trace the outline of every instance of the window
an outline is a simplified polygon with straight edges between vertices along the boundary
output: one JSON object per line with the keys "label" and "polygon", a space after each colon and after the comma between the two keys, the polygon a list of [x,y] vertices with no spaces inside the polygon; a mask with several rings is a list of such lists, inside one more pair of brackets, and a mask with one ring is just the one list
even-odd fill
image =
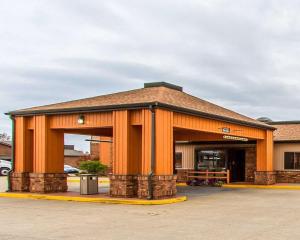
{"label": "window", "polygon": [[221,150],[201,150],[197,152],[196,167],[197,170],[216,169],[220,168],[224,168],[226,167],[225,158],[225,152]]}
{"label": "window", "polygon": [[284,168],[287,169],[300,169],[300,152],[285,152],[284,155]]}
{"label": "window", "polygon": [[182,168],[182,152],[176,152],[175,157],[175,168],[177,169]]}

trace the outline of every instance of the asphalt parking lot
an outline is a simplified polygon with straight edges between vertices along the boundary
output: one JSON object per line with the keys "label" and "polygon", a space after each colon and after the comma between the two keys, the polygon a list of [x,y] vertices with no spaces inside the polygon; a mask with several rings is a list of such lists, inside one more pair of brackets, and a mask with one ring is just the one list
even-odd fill
{"label": "asphalt parking lot", "polygon": [[179,193],[187,195],[190,200],[186,202],[168,205],[152,206],[116,205],[38,200],[10,199],[0,198],[0,236],[0,240],[13,239],[123,239],[217,239],[244,240],[249,239],[300,239],[300,191],[282,190],[238,189],[231,189],[200,187],[178,187]]}

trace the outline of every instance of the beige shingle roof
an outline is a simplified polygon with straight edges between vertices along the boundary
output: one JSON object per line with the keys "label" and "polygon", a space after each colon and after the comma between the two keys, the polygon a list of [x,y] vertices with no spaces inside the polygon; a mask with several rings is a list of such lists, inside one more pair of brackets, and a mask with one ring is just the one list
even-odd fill
{"label": "beige shingle roof", "polygon": [[300,122],[298,123],[288,123],[289,122],[285,123],[277,124],[275,123],[271,125],[278,129],[275,131],[274,132],[274,141],[300,141]]}
{"label": "beige shingle roof", "polygon": [[144,88],[128,91],[116,93],[78,100],[30,108],[11,112],[12,115],[29,114],[35,114],[39,112],[55,111],[55,112],[71,110],[71,111],[95,108],[98,109],[110,107],[122,107],[126,108],[132,105],[138,106],[139,105],[144,105],[152,103],[157,103],[183,110],[192,111],[195,113],[206,115],[213,118],[219,119],[221,118],[228,121],[238,122],[244,124],[248,124],[264,128],[272,128],[271,126],[222,107],[196,97],[190,95],[171,86],[169,86],[164,83],[159,83]]}

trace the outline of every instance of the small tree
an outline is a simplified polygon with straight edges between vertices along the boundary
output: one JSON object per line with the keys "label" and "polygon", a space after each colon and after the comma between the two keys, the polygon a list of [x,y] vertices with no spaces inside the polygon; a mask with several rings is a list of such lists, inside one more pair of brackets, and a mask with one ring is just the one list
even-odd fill
{"label": "small tree", "polygon": [[86,171],[88,173],[94,174],[105,175],[107,167],[106,165],[101,164],[99,160],[94,160],[90,161],[82,161],[79,166],[80,170]]}
{"label": "small tree", "polygon": [[11,137],[6,133],[0,133],[0,141],[4,142],[12,140],[11,139]]}

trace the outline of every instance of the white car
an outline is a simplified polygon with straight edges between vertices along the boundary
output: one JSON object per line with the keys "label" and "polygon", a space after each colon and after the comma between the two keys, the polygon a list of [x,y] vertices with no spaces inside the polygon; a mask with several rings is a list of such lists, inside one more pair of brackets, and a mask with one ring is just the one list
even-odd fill
{"label": "white car", "polygon": [[11,169],[11,162],[9,161],[4,160],[0,159],[0,176],[7,176]]}

